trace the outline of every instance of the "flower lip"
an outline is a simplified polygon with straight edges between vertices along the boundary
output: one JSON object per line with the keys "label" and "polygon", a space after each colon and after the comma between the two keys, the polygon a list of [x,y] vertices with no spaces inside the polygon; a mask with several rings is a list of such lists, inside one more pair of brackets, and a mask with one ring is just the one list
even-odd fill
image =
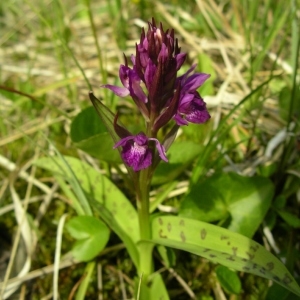
{"label": "flower lip", "polygon": [[136,172],[149,167],[152,163],[152,150],[148,146],[148,141],[154,141],[156,144],[156,148],[161,159],[167,162],[168,160],[166,156],[164,146],[160,144],[158,140],[154,138],[149,138],[142,132],[136,135],[131,135],[123,138],[113,146],[114,149],[120,146],[124,147],[123,148],[121,154],[122,159],[128,166],[132,167],[135,172]]}

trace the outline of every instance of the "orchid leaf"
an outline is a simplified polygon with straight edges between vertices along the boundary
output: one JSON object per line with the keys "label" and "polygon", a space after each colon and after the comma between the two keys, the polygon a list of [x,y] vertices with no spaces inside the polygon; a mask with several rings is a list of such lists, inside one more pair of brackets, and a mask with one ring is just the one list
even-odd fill
{"label": "orchid leaf", "polygon": [[[120,228],[129,236],[133,242],[137,242],[139,238],[138,221],[137,212],[129,201],[125,196],[108,178],[97,171],[92,167],[86,163],[81,161],[77,158],[64,156],[65,159],[77,177],[80,183],[82,188],[90,198],[94,199],[101,203],[111,215]],[[67,179],[71,176],[69,169],[65,167],[57,157],[44,157],[37,160],[35,164],[40,167],[46,169]]]}
{"label": "orchid leaf", "polygon": [[220,173],[206,179],[199,184],[193,186],[191,190],[182,201],[179,214],[183,217],[187,217],[207,222],[212,222],[220,220],[226,220],[230,215],[230,221],[228,229],[242,234],[251,238],[263,220],[270,207],[274,191],[274,187],[271,181],[267,178],[258,176],[252,177],[246,177],[233,173]]}
{"label": "orchid leaf", "polygon": [[211,261],[228,267],[237,270],[260,276],[276,282],[295,294],[300,295],[300,288],[295,280],[281,261],[256,242],[242,235],[214,225],[191,219],[183,218],[176,216],[158,216],[152,219],[152,240],[154,243],[187,251],[194,254],[201,256]]}
{"label": "orchid leaf", "polygon": [[74,119],[71,124],[70,136],[72,140],[76,147],[101,160],[112,163],[121,163],[121,159],[118,151],[113,149],[114,144],[113,140],[106,127],[99,117],[94,107],[88,107],[79,113]]}
{"label": "orchid leaf", "polygon": [[108,241],[110,232],[107,226],[100,220],[94,217],[90,216],[77,216],[68,221],[66,227],[71,236],[77,240],[72,250],[72,252],[75,258],[81,261],[88,261],[92,259],[98,255],[102,251],[106,245]]}
{"label": "orchid leaf", "polygon": [[219,265],[215,270],[215,272],[220,283],[223,288],[228,292],[234,294],[239,294],[241,291],[241,282],[239,277],[237,273],[222,265]]}

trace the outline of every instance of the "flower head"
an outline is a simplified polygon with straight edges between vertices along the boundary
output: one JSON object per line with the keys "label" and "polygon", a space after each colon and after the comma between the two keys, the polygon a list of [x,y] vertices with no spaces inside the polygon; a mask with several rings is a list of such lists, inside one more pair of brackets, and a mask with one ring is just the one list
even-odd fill
{"label": "flower head", "polygon": [[121,139],[121,140],[114,145],[114,148],[121,146],[123,147],[121,154],[123,161],[129,166],[133,168],[136,172],[149,167],[152,163],[152,152],[148,145],[149,141],[155,141],[159,156],[165,161],[167,162],[168,160],[166,156],[164,147],[160,144],[158,140],[154,138],[149,138],[142,132],[136,135],[131,135]]}
{"label": "flower head", "polygon": [[[120,139],[113,148],[122,147],[121,155],[124,163],[133,168],[135,172],[149,167],[152,163],[153,156],[155,157],[154,168],[155,168],[158,155],[163,161],[168,161],[165,154],[165,149],[156,138],[160,129],[173,119],[176,123],[166,136],[164,140],[164,146],[168,149],[174,140],[179,126],[188,125],[189,122],[198,124],[206,122],[210,117],[203,100],[197,90],[207,79],[210,75],[202,73],[194,73],[196,65],[193,66],[183,75],[178,78],[177,73],[183,64],[186,58],[186,54],[180,52],[178,45],[178,41],[174,36],[174,29],[164,31],[161,23],[157,26],[154,19],[148,23],[148,28],[147,32],[143,29],[141,34],[140,41],[136,45],[135,55],[131,55],[132,68],[128,64],[128,60],[124,55],[125,63],[120,66],[119,75],[123,87],[116,86],[107,84],[103,86],[114,92],[117,96],[122,97],[130,96],[135,103],[145,119],[146,129],[148,136],[143,133],[133,135],[123,127],[117,124],[118,113],[114,118],[113,125],[114,132]],[[103,113],[106,122],[112,122],[113,114]]]}

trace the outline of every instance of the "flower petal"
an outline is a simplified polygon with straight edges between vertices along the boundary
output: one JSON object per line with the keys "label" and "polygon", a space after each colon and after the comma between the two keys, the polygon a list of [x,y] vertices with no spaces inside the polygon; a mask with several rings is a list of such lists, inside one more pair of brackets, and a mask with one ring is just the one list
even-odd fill
{"label": "flower petal", "polygon": [[168,159],[167,159],[164,146],[160,144],[160,142],[155,138],[149,138],[149,140],[155,141],[157,150],[158,150],[158,153],[161,159],[167,162],[168,162]]}
{"label": "flower petal", "polygon": [[187,78],[186,82],[183,84],[182,89],[184,91],[194,91],[200,87],[210,76],[209,74],[201,73],[196,73]]}
{"label": "flower petal", "polygon": [[123,88],[121,87],[108,84],[105,85],[102,85],[102,87],[110,89],[110,90],[115,93],[114,94],[120,97],[125,97],[129,95],[130,94],[128,89],[127,88]]}
{"label": "flower petal", "polygon": [[131,144],[126,144],[123,148],[122,154],[121,155],[123,160],[128,166],[132,167],[135,172],[139,171],[146,168],[150,166],[152,162],[152,156],[151,152],[148,148],[144,146],[140,146],[135,143],[133,145]]}

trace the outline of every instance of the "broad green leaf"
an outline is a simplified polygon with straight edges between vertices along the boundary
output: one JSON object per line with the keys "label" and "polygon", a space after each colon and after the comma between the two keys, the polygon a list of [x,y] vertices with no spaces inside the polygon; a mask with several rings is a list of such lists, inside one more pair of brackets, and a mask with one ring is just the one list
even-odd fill
{"label": "broad green leaf", "polygon": [[73,120],[71,125],[70,136],[73,142],[76,143],[89,138],[100,133],[108,132],[107,131],[106,127],[100,119],[94,107],[88,107],[80,112]]}
{"label": "broad green leaf", "polygon": [[270,180],[264,177],[244,177],[234,173],[223,173],[214,175],[198,184],[193,186],[191,190],[186,196],[181,203],[180,212],[180,216],[187,217],[203,221],[210,222],[225,219],[230,214],[231,219],[228,229],[242,234],[251,238],[264,218],[271,204],[274,188]]}
{"label": "broad green leaf", "polygon": [[92,259],[98,255],[100,251],[104,249],[108,241],[109,237],[110,231],[106,225],[100,220],[94,217],[90,216],[77,216],[68,221],[66,227],[71,236],[77,240],[72,250],[72,252],[75,258],[81,261],[88,261]]}
{"label": "broad green leaf", "polygon": [[[135,244],[139,239],[139,232],[137,212],[125,196],[108,178],[97,171],[89,165],[73,157],[64,157],[76,175],[80,183],[82,188],[89,196],[91,205],[96,208],[102,218],[122,240],[126,246],[136,266],[138,266],[138,256]],[[43,157],[34,162],[35,164],[40,167],[48,170],[66,179],[67,179],[71,176],[70,171],[57,157]]]}
{"label": "broad green leaf", "polygon": [[300,296],[300,288],[295,280],[281,261],[259,244],[242,235],[214,225],[190,219],[173,216],[158,216],[152,219],[152,240],[154,243],[187,251],[203,257],[215,263],[218,263],[233,269],[257,275],[274,281],[296,294]]}
{"label": "broad green leaf", "polygon": [[106,133],[98,134],[96,135],[87,139],[81,141],[77,143],[75,143],[76,147],[86,152],[92,156],[109,163],[114,163],[118,164],[122,163],[119,152],[117,149],[113,149],[114,144],[112,139],[108,132],[104,132]]}
{"label": "broad green leaf", "polygon": [[241,291],[241,282],[239,277],[237,273],[222,265],[219,265],[215,270],[218,279],[222,287],[228,292],[234,294],[239,294]]}
{"label": "broad green leaf", "polygon": [[172,181],[174,179],[181,173],[185,170],[188,165],[197,157],[201,150],[201,146],[195,143],[188,141],[179,141],[181,142],[176,142],[172,144],[171,148],[168,150],[167,155],[169,162],[167,163],[160,163],[157,168],[155,172],[153,177],[152,184],[160,184]]}
{"label": "broad green leaf", "polygon": [[82,111],[76,116],[72,122],[70,136],[72,140],[76,147],[101,160],[113,163],[121,163],[119,152],[113,148],[114,142],[106,127],[100,119],[94,107],[89,107]]}
{"label": "broad green leaf", "polygon": [[268,290],[265,300],[272,300],[276,299],[285,300],[287,299],[289,295],[295,295],[293,294],[292,294],[286,289],[276,283],[272,285]]}
{"label": "broad green leaf", "polygon": [[122,229],[122,228],[116,221],[112,213],[107,209],[106,209],[104,205],[99,202],[92,199],[91,200],[91,205],[94,209],[109,226],[120,238],[123,242],[131,258],[137,269],[139,268],[139,255],[137,247],[135,241],[133,241],[131,236],[126,232]]}
{"label": "broad green leaf", "polygon": [[[65,156],[65,159],[77,177],[83,189],[89,196],[102,204],[112,215],[117,223],[122,229],[125,232],[129,235],[134,242],[138,241],[139,237],[137,212],[129,201],[125,196],[108,178],[97,171],[92,167],[86,163],[81,161],[77,158]],[[43,157],[34,162],[39,167],[46,169],[67,179],[71,176],[69,169],[66,168],[57,157]]]}

